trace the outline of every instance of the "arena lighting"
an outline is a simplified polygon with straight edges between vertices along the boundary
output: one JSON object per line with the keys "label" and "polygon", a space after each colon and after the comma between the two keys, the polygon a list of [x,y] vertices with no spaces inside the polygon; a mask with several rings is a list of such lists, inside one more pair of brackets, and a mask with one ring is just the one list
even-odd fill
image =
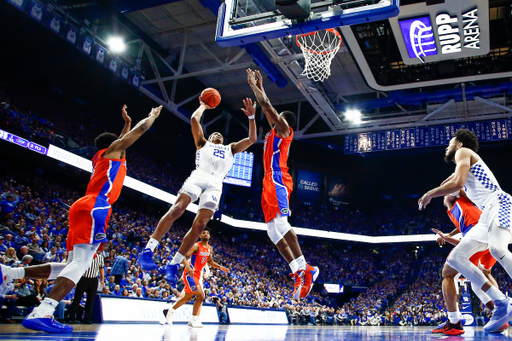
{"label": "arena lighting", "polygon": [[[305,236],[332,239],[334,240],[358,242],[376,244],[410,242],[431,242],[436,241],[438,235],[432,234],[410,235],[384,236],[370,236],[327,231],[296,227],[294,227],[296,234]],[[36,145],[36,150],[33,143],[6,131],[0,129],[0,139],[34,151],[47,156],[56,160],[83,170],[88,172],[92,172],[92,161],[55,146],[50,144],[47,150],[42,150],[46,147]],[[126,176],[124,186],[132,189],[170,204],[173,204],[178,197],[128,176]],[[226,215],[222,214],[220,221],[228,225],[239,228],[266,231],[267,229],[265,223],[242,220],[233,218]],[[195,204],[189,204],[187,210],[193,213],[197,213],[199,207]]]}
{"label": "arena lighting", "polygon": [[119,37],[110,37],[107,41],[107,45],[109,46],[109,50],[114,53],[120,53],[124,52],[126,48],[126,44],[125,44],[123,39]]}
{"label": "arena lighting", "polygon": [[362,115],[360,110],[347,110],[344,115],[347,120],[357,124],[361,123],[361,117]]}

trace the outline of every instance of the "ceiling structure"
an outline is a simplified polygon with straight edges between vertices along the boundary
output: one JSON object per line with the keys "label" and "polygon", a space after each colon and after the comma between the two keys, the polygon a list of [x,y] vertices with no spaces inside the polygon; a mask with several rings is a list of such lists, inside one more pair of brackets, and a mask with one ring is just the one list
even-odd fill
{"label": "ceiling structure", "polygon": [[[215,42],[216,22],[216,10],[220,4],[219,0],[159,0],[143,1],[143,6],[132,0],[120,0],[112,2],[100,1],[86,4],[76,0],[59,0],[66,9],[92,22],[99,30],[129,32],[132,58],[139,59],[145,80],[141,82],[140,91],[166,107],[181,119],[188,122],[191,115],[182,108],[198,98],[199,92],[188,90],[186,79],[195,78],[206,87],[214,87],[220,91],[224,103],[234,110],[241,107],[243,97],[251,96],[252,92],[247,84],[245,69],[250,67],[269,71],[275,82],[267,79],[264,84],[273,105],[294,105],[299,117],[296,138],[301,139],[348,134],[382,129],[423,126],[443,123],[481,120],[511,114],[509,95],[512,85],[502,78],[500,86],[491,86],[489,82],[465,82],[463,78],[450,84],[392,92],[377,91],[368,86],[351,51],[354,41],[345,42],[331,64],[331,76],[322,83],[316,83],[300,75],[303,69],[303,58],[293,36],[237,47],[221,47]],[[357,30],[357,44],[368,44],[374,67],[383,69],[388,78],[403,75],[404,83],[430,79],[434,69],[453,73],[459,64],[470,65],[473,71],[479,67],[474,60],[461,58],[452,62],[453,66],[446,70],[446,64],[437,62],[411,67],[401,64],[394,36],[385,20],[340,30]],[[490,0],[490,36],[497,35],[490,55],[482,59],[482,67],[492,68],[496,65],[510,62],[512,38],[512,0]],[[347,122],[343,114],[346,109],[360,109],[363,113],[363,121],[359,124]],[[401,7],[423,2],[416,0],[405,0]],[[229,114],[225,113],[213,120],[229,119]],[[259,0],[247,0],[256,7]]]}

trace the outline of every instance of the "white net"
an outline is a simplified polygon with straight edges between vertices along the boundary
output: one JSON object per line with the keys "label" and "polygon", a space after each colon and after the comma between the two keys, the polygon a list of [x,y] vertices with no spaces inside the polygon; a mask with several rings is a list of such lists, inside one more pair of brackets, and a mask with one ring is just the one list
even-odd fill
{"label": "white net", "polygon": [[302,50],[305,60],[305,67],[302,74],[315,81],[323,81],[330,76],[331,72],[330,64],[340,47],[342,41],[340,33],[333,29],[328,29],[321,31],[297,36],[296,40],[297,44]]}

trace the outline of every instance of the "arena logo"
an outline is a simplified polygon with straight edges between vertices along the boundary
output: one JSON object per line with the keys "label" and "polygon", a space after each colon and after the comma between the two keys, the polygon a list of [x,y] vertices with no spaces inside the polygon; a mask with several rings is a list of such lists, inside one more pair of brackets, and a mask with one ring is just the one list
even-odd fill
{"label": "arena logo", "polygon": [[441,47],[441,54],[449,54],[461,52],[463,48],[476,49],[480,49],[480,29],[478,23],[477,7],[462,14],[462,33],[459,27],[459,19],[457,15],[453,16],[446,13],[441,13],[436,16],[437,33]]}

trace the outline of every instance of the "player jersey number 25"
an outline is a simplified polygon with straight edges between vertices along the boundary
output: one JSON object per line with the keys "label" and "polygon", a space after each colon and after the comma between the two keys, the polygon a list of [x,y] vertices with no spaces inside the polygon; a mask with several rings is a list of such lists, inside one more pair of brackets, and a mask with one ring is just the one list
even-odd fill
{"label": "player jersey number 25", "polygon": [[218,149],[214,149],[213,156],[220,157],[218,158],[224,159],[225,157],[225,150]]}

